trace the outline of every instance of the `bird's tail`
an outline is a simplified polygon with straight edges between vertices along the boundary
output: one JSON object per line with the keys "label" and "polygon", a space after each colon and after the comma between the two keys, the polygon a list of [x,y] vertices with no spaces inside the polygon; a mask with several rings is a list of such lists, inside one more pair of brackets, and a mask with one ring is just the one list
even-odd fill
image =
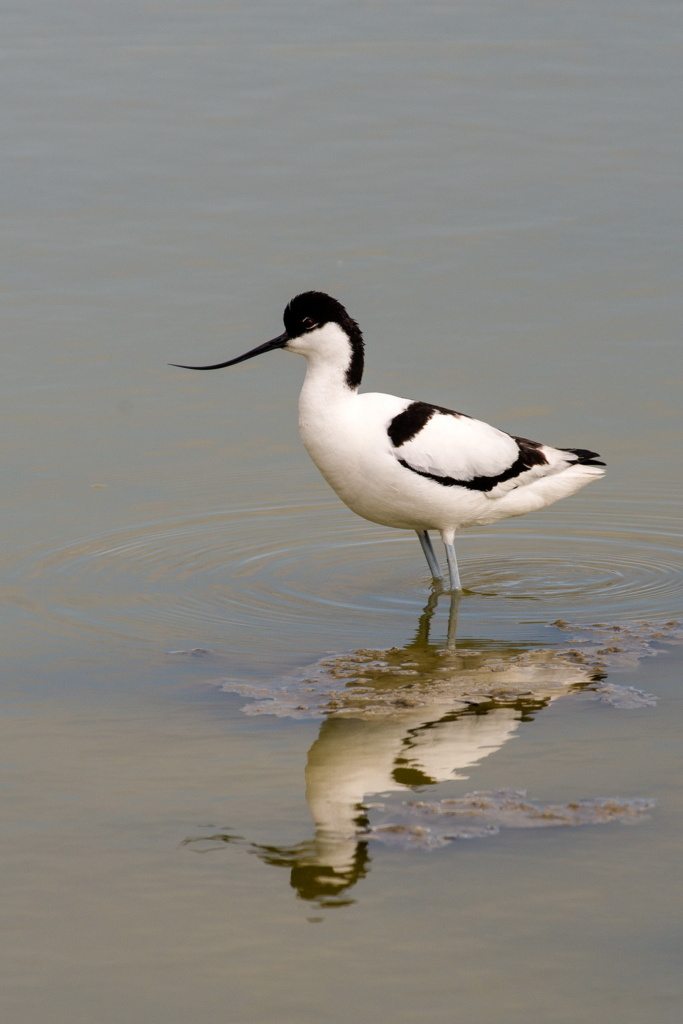
{"label": "bird's tail", "polygon": [[585,449],[566,448],[562,448],[561,451],[567,452],[576,456],[576,463],[589,466],[605,466],[606,464],[599,460],[599,454]]}

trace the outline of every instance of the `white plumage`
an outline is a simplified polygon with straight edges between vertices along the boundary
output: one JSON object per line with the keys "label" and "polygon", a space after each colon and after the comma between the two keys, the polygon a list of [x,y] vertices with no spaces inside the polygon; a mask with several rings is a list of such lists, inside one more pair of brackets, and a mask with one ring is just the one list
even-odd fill
{"label": "white plumage", "polygon": [[594,452],[578,449],[560,449],[511,435],[467,415],[429,404],[377,393],[357,394],[363,371],[364,344],[360,330],[341,304],[322,292],[306,292],[289,302],[284,315],[285,333],[226,363],[188,369],[216,369],[240,362],[271,349],[282,348],[305,356],[309,364],[299,400],[299,426],[303,443],[320,472],[346,505],[360,516],[388,527],[416,530],[434,578],[442,579],[427,530],[438,530],[446,547],[451,590],[461,589],[453,543],[454,533],[461,528],[488,524],[539,509],[573,493],[605,473]]}

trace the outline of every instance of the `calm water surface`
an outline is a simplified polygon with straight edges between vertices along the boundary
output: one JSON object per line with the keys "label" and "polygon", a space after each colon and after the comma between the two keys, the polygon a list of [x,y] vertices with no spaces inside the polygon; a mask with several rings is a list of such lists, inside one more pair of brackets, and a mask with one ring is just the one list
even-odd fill
{"label": "calm water surface", "polygon": [[[681,1020],[681,695],[681,527],[680,162],[681,17],[676,3],[342,3],[74,2],[3,3],[4,284],[2,640],[3,997],[6,1019],[27,1024],[212,1019],[248,1024],[357,1020],[657,1024]],[[221,374],[189,375],[166,363],[221,361],[279,333],[283,304],[308,287],[337,295],[366,330],[366,387],[454,406],[523,436],[601,451],[610,466],[606,479],[545,512],[462,536],[457,544],[466,592],[457,609],[433,598],[416,538],[359,521],[329,493],[297,440],[295,403],[305,364],[280,352]],[[539,807],[607,797],[658,802],[645,818],[571,828],[505,828],[427,849],[408,828],[386,843],[367,829],[411,802],[520,789]]]}

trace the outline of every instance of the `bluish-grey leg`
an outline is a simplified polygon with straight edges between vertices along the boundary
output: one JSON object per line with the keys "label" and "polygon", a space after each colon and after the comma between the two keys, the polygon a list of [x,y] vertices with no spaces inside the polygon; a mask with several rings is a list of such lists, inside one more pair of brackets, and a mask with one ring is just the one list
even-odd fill
{"label": "bluish-grey leg", "polygon": [[419,539],[433,579],[441,582],[443,578],[428,532],[425,530],[416,532]]}
{"label": "bluish-grey leg", "polygon": [[446,552],[450,584],[450,588],[452,592],[457,592],[462,590],[456,556],[452,540],[445,543]]}

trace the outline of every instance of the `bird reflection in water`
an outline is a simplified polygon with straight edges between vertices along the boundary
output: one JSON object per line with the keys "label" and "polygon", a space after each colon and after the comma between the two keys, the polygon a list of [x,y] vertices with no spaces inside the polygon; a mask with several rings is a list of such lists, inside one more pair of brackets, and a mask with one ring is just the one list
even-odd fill
{"label": "bird reflection in water", "polygon": [[[256,709],[268,713],[325,717],[316,740],[310,748],[306,768],[306,798],[315,827],[314,838],[292,846],[260,845],[228,832],[185,840],[203,852],[231,842],[246,846],[265,863],[290,870],[290,882],[300,898],[328,907],[351,903],[350,890],[368,873],[370,842],[392,832],[385,826],[373,828],[374,798],[389,799],[397,792],[421,790],[442,782],[468,779],[468,772],[512,738],[520,726],[557,697],[592,683],[601,673],[595,663],[568,652],[504,647],[490,641],[456,641],[458,595],[451,596],[446,644],[430,641],[430,630],[439,595],[432,592],[411,644],[386,651],[361,651],[321,662],[315,677],[301,681],[299,689],[263,702]],[[528,826],[536,808],[528,803],[507,801],[505,825]],[[391,840],[409,847],[421,829],[404,827],[393,830]],[[555,820],[545,813],[534,815],[546,824],[582,824],[585,820]],[[612,812],[603,803],[588,821],[606,820]]]}

